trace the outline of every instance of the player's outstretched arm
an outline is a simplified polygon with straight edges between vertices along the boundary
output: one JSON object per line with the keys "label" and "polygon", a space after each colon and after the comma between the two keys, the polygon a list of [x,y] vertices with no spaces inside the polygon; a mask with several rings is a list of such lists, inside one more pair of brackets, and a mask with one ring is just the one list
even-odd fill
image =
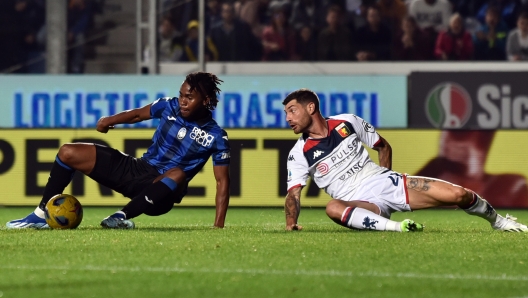
{"label": "player's outstretched arm", "polygon": [[224,228],[225,219],[229,203],[230,196],[229,189],[230,185],[229,166],[225,165],[220,166],[213,166],[214,175],[216,180],[216,214],[214,226],[218,228]]}
{"label": "player's outstretched arm", "polygon": [[388,169],[392,169],[392,149],[390,145],[387,140],[380,136],[380,141],[377,146],[376,145],[373,149],[377,151],[378,151],[379,162],[380,166],[384,167]]}
{"label": "player's outstretched arm", "polygon": [[115,125],[120,124],[126,124],[135,123],[151,119],[150,110],[151,104],[146,105],[146,106],[139,108],[124,111],[114,115],[100,118],[97,123],[96,130],[102,133],[107,133],[109,129],[113,129]]}
{"label": "player's outstretched arm", "polygon": [[285,206],[286,226],[286,230],[302,230],[302,226],[298,225],[297,223],[300,212],[300,194],[303,187],[295,187],[289,190],[285,200]]}

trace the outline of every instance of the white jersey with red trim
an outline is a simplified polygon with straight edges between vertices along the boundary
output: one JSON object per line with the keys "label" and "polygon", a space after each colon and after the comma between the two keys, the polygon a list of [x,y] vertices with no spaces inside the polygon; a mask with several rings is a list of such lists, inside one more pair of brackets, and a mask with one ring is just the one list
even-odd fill
{"label": "white jersey with red trim", "polygon": [[305,186],[308,177],[314,178],[315,183],[334,199],[340,199],[351,196],[364,179],[381,173],[386,169],[378,165],[371,160],[367,151],[361,143],[365,144],[371,148],[375,147],[380,141],[380,137],[372,125],[355,115],[351,114],[342,114],[330,117],[326,120],[328,125],[328,136],[320,139],[309,138],[306,133],[301,136],[290,152],[287,163],[288,173],[288,190],[298,186]]}

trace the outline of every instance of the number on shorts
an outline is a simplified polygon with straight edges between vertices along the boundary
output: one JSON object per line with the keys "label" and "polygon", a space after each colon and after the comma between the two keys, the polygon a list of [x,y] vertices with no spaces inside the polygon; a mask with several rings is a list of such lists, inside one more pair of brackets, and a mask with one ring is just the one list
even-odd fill
{"label": "number on shorts", "polygon": [[398,186],[399,180],[399,178],[402,178],[402,175],[392,172],[394,173],[391,173],[388,177],[392,182],[394,186]]}

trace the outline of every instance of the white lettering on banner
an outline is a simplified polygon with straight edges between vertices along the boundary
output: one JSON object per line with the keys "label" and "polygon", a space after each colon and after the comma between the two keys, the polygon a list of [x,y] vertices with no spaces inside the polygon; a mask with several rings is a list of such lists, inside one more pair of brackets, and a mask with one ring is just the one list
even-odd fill
{"label": "white lettering on banner", "polygon": [[209,147],[213,141],[215,137],[211,135],[197,127],[193,127],[193,129],[190,134],[190,138],[194,140],[199,144],[205,147]]}
{"label": "white lettering on banner", "polygon": [[528,107],[528,96],[524,95],[520,95],[513,98],[511,96],[511,86],[506,84],[500,87],[492,84],[486,84],[481,86],[480,86],[477,92],[477,100],[480,106],[486,112],[481,112],[477,114],[477,121],[479,126],[485,129],[508,128],[528,128],[528,113],[525,112]]}

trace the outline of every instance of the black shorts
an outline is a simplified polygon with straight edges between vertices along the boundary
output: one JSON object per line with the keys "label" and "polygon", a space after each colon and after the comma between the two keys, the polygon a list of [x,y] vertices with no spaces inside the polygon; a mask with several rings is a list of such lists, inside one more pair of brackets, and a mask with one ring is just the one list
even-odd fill
{"label": "black shorts", "polygon": [[[99,183],[118,192],[131,199],[137,196],[147,187],[152,184],[155,179],[161,175],[155,168],[142,159],[132,157],[112,148],[95,144],[96,148],[96,160],[94,168],[88,176]],[[164,214],[170,211],[173,207],[175,203],[179,204],[187,192],[187,183],[178,187],[178,190],[170,197],[145,210],[144,214],[152,216],[156,216]]]}
{"label": "black shorts", "polygon": [[156,168],[149,164],[144,160],[127,155],[115,149],[97,144],[94,144],[96,148],[96,160],[94,168],[88,176],[99,183],[122,194],[126,197],[132,198],[138,195],[147,187],[152,184],[154,180],[160,175]]}

